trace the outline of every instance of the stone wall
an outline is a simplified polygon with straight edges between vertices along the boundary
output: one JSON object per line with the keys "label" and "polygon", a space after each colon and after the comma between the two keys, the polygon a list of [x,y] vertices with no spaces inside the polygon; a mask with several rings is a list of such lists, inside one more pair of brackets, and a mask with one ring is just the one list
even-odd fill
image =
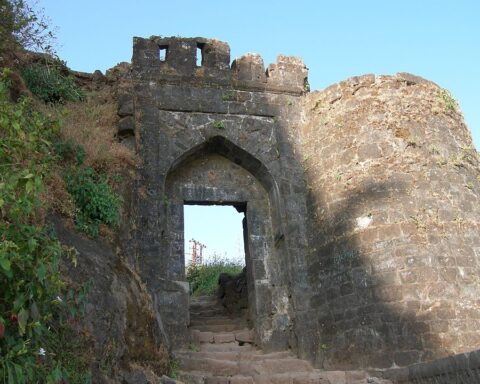
{"label": "stone wall", "polygon": [[309,250],[307,255],[309,282],[313,295],[310,305],[315,314],[311,323],[312,348],[310,354],[321,366],[339,368],[404,366],[474,349],[479,347],[480,306],[478,301],[480,244],[479,230],[480,206],[480,186],[478,160],[470,136],[458,108],[446,92],[432,83],[408,74],[399,74],[395,76],[365,76],[352,78],[306,97],[304,107],[305,120],[297,146],[306,175],[308,195]]}
{"label": "stone wall", "polygon": [[425,363],[413,365],[406,368],[394,369],[386,372],[384,375],[395,383],[402,384],[450,384],[454,383],[469,384],[476,384],[480,382],[480,350],[476,350],[468,353],[451,356]]}
{"label": "stone wall", "polygon": [[[245,209],[247,220],[247,259],[251,315],[258,343],[266,349],[282,349],[294,344],[294,314],[304,311],[305,276],[306,224],[297,218],[306,216],[305,195],[300,164],[296,161],[285,126],[298,124],[300,113],[299,101],[302,94],[307,72],[301,60],[281,56],[275,65],[270,65],[267,76],[259,56],[250,55],[237,59],[230,69],[229,47],[224,43],[205,39],[135,38],[132,65],[132,85],[120,98],[119,111],[130,110],[121,120],[122,130],[133,132],[142,163],[137,189],[137,208],[138,224],[135,238],[137,268],[153,295],[162,323],[170,337],[169,344],[177,347],[188,341],[188,291],[184,271],[183,205],[192,203],[209,204],[231,204]],[[203,59],[201,65],[197,65],[196,56],[201,50]]]}
{"label": "stone wall", "polygon": [[119,137],[136,147],[143,162],[135,192],[136,232],[130,245],[135,264],[154,299],[159,323],[169,339],[166,343],[177,347],[188,341],[188,289],[184,274],[183,204],[231,204],[246,212],[247,226],[246,241],[250,312],[259,344],[269,350],[291,348],[320,367],[340,369],[372,368],[382,369],[413,364],[475,349],[479,346],[480,305],[478,301],[480,244],[479,232],[480,190],[478,158],[458,107],[448,93],[432,83],[409,74],[356,77],[311,94],[305,94],[308,72],[300,59],[282,56],[265,70],[262,57],[251,53],[235,60],[230,68],[229,45],[211,39],[155,38],[134,40],[131,80],[119,89]]}

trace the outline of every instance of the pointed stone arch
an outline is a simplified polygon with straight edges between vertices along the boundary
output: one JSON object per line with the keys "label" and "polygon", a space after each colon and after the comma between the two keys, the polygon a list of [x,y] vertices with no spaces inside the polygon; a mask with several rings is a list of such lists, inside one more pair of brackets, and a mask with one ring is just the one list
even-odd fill
{"label": "pointed stone arch", "polygon": [[278,184],[267,167],[256,157],[236,144],[221,135],[215,135],[187,150],[175,159],[170,166],[164,183],[167,184],[169,176],[186,163],[196,158],[200,158],[208,154],[214,153],[224,157],[243,168],[254,176],[260,183],[267,192],[272,206],[272,221],[275,244],[284,238],[284,227],[282,217],[284,216]]}
{"label": "pointed stone arch", "polygon": [[[286,277],[272,271],[279,271],[279,262],[288,258],[283,254],[288,250],[280,245],[283,234],[282,230],[279,193],[276,181],[265,165],[256,157],[224,137],[216,135],[185,151],[172,162],[166,175],[164,189],[168,204],[165,208],[166,227],[167,231],[165,251],[169,254],[169,271],[179,271],[169,277],[173,280],[183,280],[182,272],[185,265],[184,234],[184,204],[225,205],[232,205],[245,212],[244,231],[249,309],[250,320],[254,326],[258,344],[267,346],[273,342],[273,338],[285,331],[276,329],[272,322],[272,309],[275,305],[274,297],[279,288],[289,286]],[[288,318],[278,323],[283,327],[289,322]],[[289,317],[286,308],[282,315]]]}

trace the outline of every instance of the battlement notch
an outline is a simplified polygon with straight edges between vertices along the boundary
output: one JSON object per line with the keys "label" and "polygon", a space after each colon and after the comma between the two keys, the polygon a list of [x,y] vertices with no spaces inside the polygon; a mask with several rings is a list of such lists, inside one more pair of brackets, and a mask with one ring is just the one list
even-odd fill
{"label": "battlement notch", "polygon": [[260,55],[253,53],[247,54],[236,59],[230,68],[230,48],[227,43],[212,39],[201,38],[159,37],[154,36],[147,39],[135,37],[133,44],[133,56],[132,61],[134,73],[141,78],[162,81],[169,83],[185,83],[189,84],[230,86],[236,89],[267,91],[301,94],[306,91],[305,85],[307,81],[308,71],[301,58],[279,55],[275,64],[270,64],[265,71],[263,60]]}

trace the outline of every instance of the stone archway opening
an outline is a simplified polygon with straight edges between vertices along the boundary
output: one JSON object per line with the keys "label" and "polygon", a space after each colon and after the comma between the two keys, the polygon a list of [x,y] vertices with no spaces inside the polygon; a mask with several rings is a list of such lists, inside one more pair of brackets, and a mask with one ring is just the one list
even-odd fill
{"label": "stone archway opening", "polygon": [[209,264],[216,260],[222,260],[243,267],[245,266],[245,252],[243,222],[245,218],[246,207],[246,203],[226,204],[194,202],[184,201],[184,235],[185,263],[187,267],[191,264]]}
{"label": "stone archway opening", "polygon": [[[281,241],[275,240],[280,227],[278,223],[278,211],[275,204],[275,185],[262,165],[255,163],[252,157],[222,138],[219,138],[208,142],[192,151],[173,165],[165,181],[164,207],[166,220],[163,246],[166,253],[170,255],[166,268],[172,279],[185,281],[185,228],[184,205],[231,205],[245,213],[244,228],[244,241],[246,265],[246,279],[248,298],[248,317],[256,336],[258,344],[262,345],[270,341],[272,333],[272,312],[285,317],[283,307],[279,308],[282,312],[273,309],[272,302],[276,298],[272,292],[284,289],[282,270],[279,265],[281,258],[280,254],[283,250]],[[277,270],[281,273],[271,274],[270,270]]]}
{"label": "stone archway opening", "polygon": [[250,313],[248,303],[248,286],[252,276],[247,271],[251,272],[251,262],[249,254],[247,214],[247,202],[241,202],[231,203],[227,202],[210,202],[184,201],[184,240],[186,275],[190,288],[191,300],[195,301],[204,296],[215,297],[232,319],[241,318],[248,320]]}

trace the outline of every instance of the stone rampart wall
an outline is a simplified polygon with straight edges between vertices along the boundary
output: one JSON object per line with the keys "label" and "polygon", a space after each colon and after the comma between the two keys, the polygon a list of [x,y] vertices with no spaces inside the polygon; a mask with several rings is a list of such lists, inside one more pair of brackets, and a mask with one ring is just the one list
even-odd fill
{"label": "stone rampart wall", "polygon": [[297,145],[306,175],[308,196],[309,251],[307,257],[310,290],[314,293],[309,304],[314,313],[311,330],[312,345],[309,354],[322,366],[339,368],[404,366],[478,348],[480,317],[478,290],[480,283],[480,180],[477,154],[458,108],[447,92],[432,83],[408,74],[399,74],[395,76],[365,76],[352,78],[306,97],[304,108],[305,121]]}

